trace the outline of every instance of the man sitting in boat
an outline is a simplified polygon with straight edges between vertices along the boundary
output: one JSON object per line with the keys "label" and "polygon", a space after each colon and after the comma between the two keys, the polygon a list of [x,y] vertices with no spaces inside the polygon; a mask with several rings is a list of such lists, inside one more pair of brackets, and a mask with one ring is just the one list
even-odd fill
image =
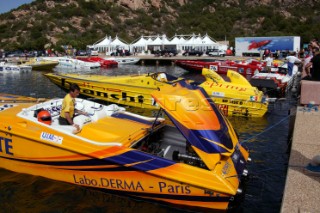
{"label": "man sitting in boat", "polygon": [[75,107],[75,98],[79,96],[80,92],[80,87],[76,84],[71,84],[69,90],[70,90],[68,94],[64,97],[64,99],[62,103],[62,108],[60,113],[59,122],[60,125],[71,125],[75,127],[77,132],[81,131],[80,130],[80,126],[79,125],[74,123],[73,120],[75,113],[76,113],[84,115],[88,115],[87,113],[80,110],[77,110]]}

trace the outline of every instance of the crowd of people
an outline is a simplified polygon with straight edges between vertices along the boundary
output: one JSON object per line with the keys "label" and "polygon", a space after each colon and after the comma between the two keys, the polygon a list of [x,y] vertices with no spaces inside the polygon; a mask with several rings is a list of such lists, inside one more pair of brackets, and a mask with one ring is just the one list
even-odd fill
{"label": "crowd of people", "polygon": [[[301,64],[302,66],[303,76],[303,80],[309,80],[320,81],[320,45],[318,40],[316,39],[312,39],[309,44],[307,48],[303,49],[299,52],[288,52],[286,57],[284,57],[284,58],[288,65],[288,75],[292,76],[293,74],[293,68],[294,64]],[[266,63],[266,68],[269,72],[274,65],[274,58],[277,59],[283,59],[282,56],[284,55],[280,54],[280,50],[275,52],[276,53],[271,53],[271,51],[267,49],[263,52],[262,58]]]}
{"label": "crowd of people", "polygon": [[305,80],[309,80],[320,81],[320,50],[319,52],[320,48],[319,41],[315,39],[311,40],[308,46],[308,53],[304,58],[303,69],[305,76],[303,79]]}

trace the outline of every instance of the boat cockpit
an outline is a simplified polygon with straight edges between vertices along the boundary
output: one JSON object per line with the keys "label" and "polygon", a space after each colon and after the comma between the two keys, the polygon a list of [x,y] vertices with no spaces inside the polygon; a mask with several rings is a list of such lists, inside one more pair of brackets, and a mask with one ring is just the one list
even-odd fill
{"label": "boat cockpit", "polygon": [[[89,116],[83,115],[78,115],[73,118],[74,123],[79,125],[81,132],[77,132],[75,127],[68,125],[63,125],[59,124],[59,118],[63,99],[56,99],[34,105],[19,112],[17,116],[35,123],[42,126],[55,130],[73,137],[81,138],[81,140],[94,144],[117,145],[128,145],[126,140],[123,139],[125,135],[140,134],[145,134],[145,128],[149,128],[155,122],[155,127],[165,119],[161,118],[157,119],[150,117],[142,116],[124,111],[126,109],[115,104],[108,105],[104,105],[91,101],[77,98],[75,108],[79,110],[87,112]],[[49,125],[38,121],[37,114],[44,109],[49,112],[51,116],[51,124]],[[134,120],[135,124],[132,128],[120,130],[123,125],[128,125]],[[112,128],[114,132],[108,132]]]}

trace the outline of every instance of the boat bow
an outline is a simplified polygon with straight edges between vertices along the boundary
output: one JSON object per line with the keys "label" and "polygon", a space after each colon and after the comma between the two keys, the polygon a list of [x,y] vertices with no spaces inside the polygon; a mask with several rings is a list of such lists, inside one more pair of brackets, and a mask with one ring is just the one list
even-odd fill
{"label": "boat bow", "polygon": [[214,170],[215,166],[220,160],[222,156],[231,156],[238,141],[237,137],[230,123],[225,118],[217,108],[216,106],[203,89],[189,84],[184,81],[180,81],[173,85],[168,85],[162,88],[161,91],[156,91],[152,93],[152,95],[159,105],[163,108],[167,115],[191,145],[192,147],[210,170]]}

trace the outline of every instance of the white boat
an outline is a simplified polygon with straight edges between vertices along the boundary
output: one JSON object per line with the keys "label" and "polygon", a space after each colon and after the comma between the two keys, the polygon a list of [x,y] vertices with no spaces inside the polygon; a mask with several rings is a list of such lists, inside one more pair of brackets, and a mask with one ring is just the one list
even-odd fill
{"label": "white boat", "polygon": [[43,58],[55,61],[58,61],[59,63],[57,66],[57,68],[78,69],[81,70],[86,70],[99,69],[101,65],[97,62],[87,62],[72,58],[66,57],[45,57]]}
{"label": "white boat", "polygon": [[251,77],[250,81],[251,85],[257,87],[262,90],[271,93],[268,95],[272,95],[276,94],[276,96],[281,96],[285,95],[286,91],[293,86],[293,83],[295,78],[299,72],[298,70],[298,66],[294,65],[292,75],[287,74],[287,65],[286,63],[284,64],[278,68],[277,72],[273,72],[267,73],[263,72],[257,73]]}
{"label": "white boat", "polygon": [[135,58],[119,57],[120,58],[113,57],[110,57],[106,58],[103,59],[107,60],[112,60],[116,61],[119,65],[130,64],[135,64],[140,61],[140,58]]}
{"label": "white boat", "polygon": [[28,72],[32,70],[32,67],[31,66],[23,65],[18,65],[2,62],[0,62],[0,73],[15,73],[24,72]]}

